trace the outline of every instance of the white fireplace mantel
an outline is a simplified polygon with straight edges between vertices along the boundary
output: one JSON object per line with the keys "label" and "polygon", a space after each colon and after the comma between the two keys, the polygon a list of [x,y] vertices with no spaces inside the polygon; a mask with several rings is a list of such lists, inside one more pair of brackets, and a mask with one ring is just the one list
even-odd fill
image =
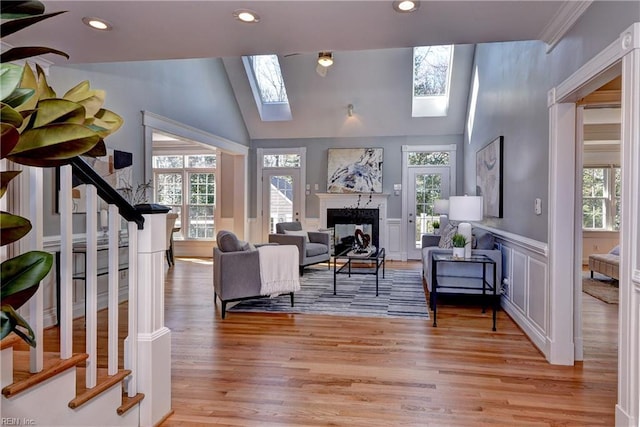
{"label": "white fireplace mantel", "polygon": [[[320,201],[319,206],[319,223],[321,228],[326,228],[327,224],[327,209],[341,209],[350,207],[355,208],[358,204],[358,198],[360,197],[359,209],[379,209],[379,247],[387,247],[388,238],[387,233],[387,205],[390,194],[385,193],[316,193],[316,194]],[[371,194],[371,202],[368,201]]]}

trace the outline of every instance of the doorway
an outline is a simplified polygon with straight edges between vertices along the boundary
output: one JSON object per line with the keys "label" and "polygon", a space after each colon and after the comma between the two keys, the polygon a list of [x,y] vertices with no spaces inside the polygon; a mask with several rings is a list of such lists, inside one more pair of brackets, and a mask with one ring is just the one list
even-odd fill
{"label": "doorway", "polygon": [[300,186],[300,170],[293,168],[283,168],[279,169],[264,169],[262,183],[263,204],[262,208],[263,214],[263,230],[267,230],[267,234],[276,232],[276,224],[282,222],[300,221],[300,198],[297,191]]}
{"label": "doorway", "polygon": [[434,221],[439,220],[439,215],[434,214],[434,206],[435,200],[442,199],[448,199],[450,194],[450,183],[449,174],[450,172],[448,167],[418,167],[409,169],[408,174],[408,192],[410,199],[408,212],[407,243],[407,251],[408,259],[421,259],[421,246],[422,234],[434,232]]}

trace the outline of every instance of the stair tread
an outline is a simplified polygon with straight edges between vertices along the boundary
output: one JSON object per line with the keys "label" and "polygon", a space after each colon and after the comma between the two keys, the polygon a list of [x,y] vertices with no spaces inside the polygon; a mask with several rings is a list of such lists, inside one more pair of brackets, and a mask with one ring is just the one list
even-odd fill
{"label": "stair tread", "polygon": [[89,401],[122,381],[131,374],[131,370],[125,369],[119,369],[117,373],[110,376],[106,368],[98,368],[96,386],[90,388],[86,388],[85,381],[86,368],[82,367],[77,367],[76,386],[76,397],[69,402],[69,407],[73,409],[78,407]]}
{"label": "stair tread", "polygon": [[123,392],[122,399],[122,404],[117,409],[117,414],[122,415],[139,403],[144,399],[145,395],[142,393],[137,393],[134,397],[129,397],[126,392]]}
{"label": "stair tread", "polygon": [[14,382],[2,389],[2,394],[6,397],[12,397],[67,370],[74,367],[80,362],[88,358],[87,353],[80,353],[74,354],[68,359],[60,359],[60,353],[45,352],[43,359],[43,370],[37,373],[29,373],[29,351],[14,351],[14,372],[13,374]]}

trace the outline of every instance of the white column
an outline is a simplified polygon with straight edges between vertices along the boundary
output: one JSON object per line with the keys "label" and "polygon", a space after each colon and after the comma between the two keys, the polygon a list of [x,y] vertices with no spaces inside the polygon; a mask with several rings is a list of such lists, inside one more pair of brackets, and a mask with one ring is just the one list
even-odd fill
{"label": "white column", "polygon": [[164,291],[166,236],[166,214],[145,214],[144,229],[138,232],[138,262],[137,285],[138,289],[137,302],[138,323],[137,352],[137,391],[146,395],[140,406],[140,425],[148,426],[156,424],[171,411],[171,331],[164,326]]}

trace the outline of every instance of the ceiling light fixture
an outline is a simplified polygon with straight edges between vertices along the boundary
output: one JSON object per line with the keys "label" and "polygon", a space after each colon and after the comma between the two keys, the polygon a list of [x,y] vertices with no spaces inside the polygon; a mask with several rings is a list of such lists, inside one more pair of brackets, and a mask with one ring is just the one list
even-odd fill
{"label": "ceiling light fixture", "polygon": [[112,24],[105,20],[100,18],[92,17],[83,17],[82,22],[86,25],[94,29],[104,31],[109,31],[113,29]]}
{"label": "ceiling light fixture", "polygon": [[256,23],[260,21],[259,15],[254,11],[247,9],[238,9],[233,12],[233,16],[238,20],[245,23]]}
{"label": "ceiling light fixture", "polygon": [[332,53],[330,52],[320,52],[318,56],[318,64],[324,67],[328,67],[332,65],[333,64],[333,60]]}
{"label": "ceiling light fixture", "polygon": [[347,113],[348,117],[352,117],[354,113],[354,108],[353,104],[349,104],[347,108]]}
{"label": "ceiling light fixture", "polygon": [[419,8],[420,2],[416,0],[397,0],[393,2],[393,7],[397,12],[404,13],[408,13],[416,11]]}

